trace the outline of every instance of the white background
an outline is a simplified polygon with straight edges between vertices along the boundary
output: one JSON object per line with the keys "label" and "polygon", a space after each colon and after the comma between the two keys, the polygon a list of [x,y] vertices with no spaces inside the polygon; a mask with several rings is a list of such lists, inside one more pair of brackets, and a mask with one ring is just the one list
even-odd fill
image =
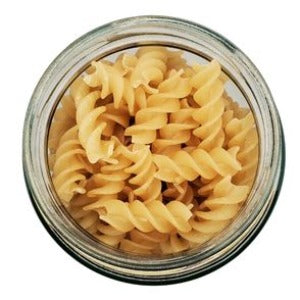
{"label": "white background", "polygon": [[[297,1],[229,1],[188,1],[165,0],[87,1],[1,1],[0,8],[0,113],[1,146],[0,151],[1,184],[0,227],[0,261],[0,299],[97,299],[102,298],[157,299],[161,297],[172,299],[272,299],[276,298],[299,299],[299,254],[299,219],[300,212],[299,187],[300,63],[300,19]],[[286,136],[287,150],[287,165],[284,183],[278,203],[269,221],[254,242],[240,255],[224,267],[202,278],[181,284],[157,287],[137,286],[116,281],[99,275],[83,266],[68,255],[55,243],[42,226],[32,207],[24,185],[21,160],[22,127],[26,108],[35,85],[45,69],[55,56],[77,37],[94,28],[115,19],[142,14],[157,14],[181,17],[200,23],[224,35],[242,49],[252,60],[261,71],[271,89],[282,118]]]}

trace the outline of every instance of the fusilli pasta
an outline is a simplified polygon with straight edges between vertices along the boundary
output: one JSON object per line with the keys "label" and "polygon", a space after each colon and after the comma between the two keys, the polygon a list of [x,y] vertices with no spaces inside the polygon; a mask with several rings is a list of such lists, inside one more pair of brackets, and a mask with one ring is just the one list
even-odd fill
{"label": "fusilli pasta", "polygon": [[182,150],[176,152],[170,157],[165,155],[153,154],[153,160],[159,169],[155,176],[157,178],[166,182],[174,182],[178,184],[186,180],[191,181],[195,180],[199,176],[205,179],[214,179],[218,175],[224,176],[236,174],[241,168],[241,166],[237,159],[228,151],[220,147],[216,147],[209,152],[199,148],[194,150],[190,153],[186,151]]}
{"label": "fusilli pasta", "polygon": [[123,52],[115,61],[103,60],[93,61],[80,76],[76,78],[67,90],[54,113],[48,140],[50,169],[56,194],[73,219],[96,240],[111,247],[142,255],[179,253],[203,244],[225,229],[236,216],[247,198],[255,178],[259,155],[259,137],[251,109],[240,106],[225,90],[229,79],[217,61],[213,60],[204,65],[196,64],[190,66],[180,51],[159,46],[144,46],[134,52]]}
{"label": "fusilli pasta", "polygon": [[204,67],[200,67],[199,65],[195,65],[194,68],[197,72],[191,79],[191,84],[196,90],[193,96],[195,102],[199,105],[199,109],[196,109],[192,117],[201,125],[193,131],[193,134],[201,139],[200,147],[206,150],[209,150],[213,147],[222,146],[224,141],[224,134],[222,126],[222,117],[224,110],[225,104],[222,96],[224,92],[224,86],[220,78],[221,74],[221,68],[219,64],[216,60],[214,60]]}
{"label": "fusilli pasta", "polygon": [[79,130],[78,137],[81,144],[84,148],[86,152],[88,158],[91,163],[97,163],[100,159],[105,160],[109,160],[113,153],[114,147],[114,143],[112,140],[106,141],[102,140],[101,137],[107,125],[108,124],[104,121],[99,122],[100,116],[104,114],[106,110],[106,106],[95,107],[97,100],[101,98],[101,94],[98,90],[90,93],[80,100],[77,106],[76,118]]}
{"label": "fusilli pasta", "polygon": [[61,200],[65,202],[69,202],[76,193],[82,194],[86,191],[84,187],[86,182],[86,178],[85,173],[90,171],[91,173],[91,168],[85,160],[86,153],[82,148],[78,139],[77,138],[78,127],[76,126],[70,129],[61,137],[59,146],[55,154],[55,162],[53,168],[53,180],[54,186]]}
{"label": "fusilli pasta", "polygon": [[135,144],[132,150],[130,150],[126,147],[120,146],[119,150],[121,155],[133,163],[124,170],[129,176],[130,174],[135,175],[128,182],[134,186],[138,187],[133,189],[133,193],[145,201],[160,200],[161,198],[161,183],[159,179],[155,178],[156,168],[152,160],[152,155],[149,146]]}
{"label": "fusilli pasta", "polygon": [[168,123],[168,113],[172,113],[178,111],[180,108],[180,103],[179,99],[189,95],[190,89],[187,79],[181,78],[181,72],[178,71],[161,83],[158,88],[159,92],[155,94],[151,95],[147,98],[147,107],[144,108],[138,111],[135,116],[135,125],[128,127],[125,131],[125,135],[131,136],[133,143],[140,144],[149,144],[155,141],[157,134],[157,130],[163,128]]}
{"label": "fusilli pasta", "polygon": [[187,206],[181,202],[177,201],[170,201],[166,206],[160,201],[154,200],[145,204],[139,200],[135,200],[130,203],[115,199],[109,199],[98,202],[98,210],[101,221],[102,220],[116,229],[121,232],[129,232],[135,228],[143,232],[150,232],[154,230],[163,233],[169,233],[175,229],[176,229],[182,232],[188,232],[191,228],[188,222],[192,214],[190,210],[190,206]]}

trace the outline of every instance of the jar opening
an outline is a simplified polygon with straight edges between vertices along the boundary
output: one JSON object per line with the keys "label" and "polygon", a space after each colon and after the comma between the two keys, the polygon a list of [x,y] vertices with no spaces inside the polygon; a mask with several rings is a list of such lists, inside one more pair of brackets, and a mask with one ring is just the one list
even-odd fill
{"label": "jar opening", "polygon": [[[199,175],[193,182],[185,181],[180,185],[163,181],[160,193],[154,200],[161,199],[165,205],[172,200],[179,200],[196,208],[204,204],[205,199],[225,197],[229,198],[240,189],[245,188],[251,189],[255,176],[258,159],[258,139],[254,117],[246,96],[229,73],[220,70],[220,81],[225,88],[220,100],[223,106],[220,129],[225,135],[221,144],[210,145],[201,144],[201,138],[184,128],[181,138],[189,135],[188,139],[180,141],[182,147],[193,147],[209,151],[220,146],[233,155],[234,160],[241,156],[240,169],[235,176],[223,183],[218,184],[222,179],[216,172],[216,179],[207,181]],[[63,203],[69,213],[86,232],[99,242],[103,242],[107,246],[121,247],[126,254],[139,254],[149,260],[150,254],[152,259],[158,259],[167,254],[172,254],[171,257],[183,255],[192,250],[201,253],[201,249],[211,243],[215,245],[226,230],[237,230],[239,225],[232,225],[238,217],[242,220],[242,212],[247,203],[247,194],[236,200],[243,203],[228,217],[220,216],[222,220],[214,220],[218,228],[214,225],[212,220],[195,216],[195,228],[205,227],[187,237],[175,233],[170,236],[154,229],[149,233],[134,229],[128,233],[118,232],[117,228],[105,222],[99,221],[99,216],[103,218],[109,214],[106,207],[92,207],[100,199],[91,197],[82,194],[83,186],[78,186],[77,191],[72,194],[72,199]],[[96,92],[99,92],[99,99],[94,101],[95,107],[110,107],[111,112],[108,118],[120,118],[120,114],[111,106],[115,96],[114,91],[103,98],[100,94],[105,88],[104,84],[99,83],[99,88],[86,86],[81,79],[87,78],[96,72],[95,65],[89,63],[80,74],[76,71],[77,76],[65,90],[53,114],[48,143],[48,165],[51,177],[61,162],[61,158],[67,155],[62,148],[67,147],[73,151],[77,148],[77,153],[84,154],[84,146],[75,147],[77,137],[71,132],[80,125],[81,107],[85,108],[81,101],[90,101],[81,99]],[[159,62],[157,58],[163,55],[169,55],[167,66],[170,78],[172,79],[172,72],[189,80],[199,72],[198,68],[207,68],[212,62],[209,58],[179,48],[152,44],[139,47],[129,47],[107,55],[96,61],[107,64],[108,68],[115,67],[118,72],[130,73],[136,66],[138,59],[143,59],[143,54],[147,57],[151,55],[149,64]],[[89,189],[101,188],[102,182],[95,183],[95,179],[99,174],[106,177],[108,181],[105,187],[110,185],[109,176],[112,178],[117,174],[113,172],[101,174],[101,166],[110,168],[114,167],[114,162],[98,160],[86,167],[85,185],[89,185],[94,180],[94,187]],[[120,189],[116,195],[110,196],[111,199],[122,199],[127,203],[134,200],[127,198],[132,196],[135,200],[149,202],[149,193],[144,193],[145,197],[141,197],[134,191],[139,191],[139,187],[133,187],[126,175],[122,174],[128,185]],[[106,144],[114,134],[118,134],[118,142],[122,140],[125,146],[132,147],[132,137],[123,135],[129,125],[108,123],[112,126],[123,126],[116,129],[118,133],[113,133],[115,129],[104,131],[102,138]],[[156,143],[148,143],[152,153],[159,154],[168,152],[176,144],[169,139],[178,137],[178,132],[171,133],[171,136],[158,136],[164,133],[164,127],[157,130],[158,138],[168,144],[157,149]],[[187,113],[187,107],[195,113],[201,114],[201,108],[194,100],[197,89],[192,88],[188,97],[181,96],[183,105],[183,112]],[[191,114],[190,119],[181,120],[194,129],[206,126],[205,123],[214,130],[214,124],[208,125],[211,120],[205,119],[195,126]],[[214,190],[228,188],[229,184],[236,190],[220,196],[214,195]],[[149,97],[156,87],[154,81],[152,86],[145,87],[145,97]],[[166,128],[180,124],[171,121],[171,125],[165,125]],[[207,236],[213,224],[215,232]],[[173,117],[178,113],[168,113],[168,118]],[[136,115],[129,118],[134,124]],[[201,137],[210,139],[210,133]],[[139,107],[134,114],[138,113],[144,107]],[[81,94],[85,88],[89,88],[88,92]],[[208,211],[213,208],[206,207],[203,211]],[[213,107],[206,112],[211,114]],[[56,177],[54,173],[54,191]],[[128,195],[128,188],[133,195]],[[247,133],[252,140],[248,141]],[[130,175],[136,177],[140,173]],[[197,245],[196,240],[202,241]],[[100,193],[98,197],[105,197]],[[70,148],[70,143],[75,144]],[[123,186],[125,181],[120,181]],[[156,252],[163,251],[160,255]],[[214,90],[214,84],[210,89]],[[190,242],[194,246],[188,246]],[[65,183],[61,181],[60,186]],[[172,154],[168,153],[167,158]],[[86,164],[91,162],[86,160]],[[234,205],[229,205],[230,209]],[[89,206],[94,208],[89,210]]]}
{"label": "jar opening", "polygon": [[[97,271],[129,281],[148,283],[158,283],[162,278],[168,282],[185,279],[197,274],[203,274],[222,264],[236,254],[258,230],[273,206],[276,196],[272,191],[279,185],[282,175],[283,155],[282,151],[283,140],[279,118],[270,93],[263,79],[256,68],[240,50],[224,38],[202,26],[177,19],[148,16],[121,20],[95,30],[76,41],[60,54],[44,74],[33,95],[26,118],[24,130],[24,172],[32,199],[39,214],[55,238],[78,259]],[[200,63],[207,63],[217,58],[228,81],[225,85],[227,93],[243,107],[252,111],[258,131],[259,149],[259,157],[256,177],[247,201],[235,219],[218,235],[197,248],[176,254],[149,257],[137,254],[122,252],[100,243],[89,235],[72,219],[58,200],[52,183],[50,170],[52,162],[48,160],[48,141],[50,124],[55,114],[61,106],[60,101],[79,75],[88,72],[90,61],[102,59],[114,59],[118,53],[131,52],[139,47],[162,45],[174,50],[183,50],[188,61],[194,58]],[[76,186],[77,191],[81,192],[82,186]],[[83,222],[84,227],[90,224]]]}

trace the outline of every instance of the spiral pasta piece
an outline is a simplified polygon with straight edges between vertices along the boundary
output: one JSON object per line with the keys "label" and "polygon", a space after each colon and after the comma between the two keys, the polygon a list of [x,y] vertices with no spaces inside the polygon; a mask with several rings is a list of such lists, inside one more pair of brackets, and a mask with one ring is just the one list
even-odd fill
{"label": "spiral pasta piece", "polygon": [[156,172],[156,168],[152,160],[152,155],[149,146],[141,145],[134,145],[133,149],[130,150],[123,146],[120,146],[119,151],[121,155],[133,163],[133,164],[126,168],[125,171],[128,175],[128,177],[132,174],[136,175],[129,179],[129,183],[138,188],[133,188],[133,193],[144,201],[161,200],[161,181],[154,177]]}
{"label": "spiral pasta piece", "polygon": [[[96,232],[94,233],[93,234],[94,237],[103,243],[113,247],[118,247],[121,241],[125,238],[125,234],[116,230],[116,229],[108,225],[99,222],[96,227]],[[97,219],[99,220],[98,213],[97,215]]]}
{"label": "spiral pasta piece", "polygon": [[168,113],[172,113],[178,111],[180,108],[180,103],[179,99],[184,97],[190,93],[190,87],[187,80],[181,77],[181,72],[176,72],[175,74],[161,83],[159,87],[159,93],[149,96],[147,100],[147,107],[140,110],[136,113],[135,120],[136,125],[132,125],[125,130],[125,135],[131,136],[133,143],[142,144],[148,144],[154,142],[157,134],[157,130],[162,128],[168,123]]}
{"label": "spiral pasta piece", "polygon": [[222,146],[224,141],[224,132],[222,126],[222,117],[225,105],[222,97],[224,90],[224,85],[220,78],[221,74],[222,74],[220,64],[215,60],[214,60],[204,67],[194,66],[199,69],[196,74],[191,79],[191,84],[196,90],[193,96],[194,101],[201,107],[195,110],[193,117],[195,121],[197,121],[200,126],[193,131],[193,134],[201,139],[200,147],[206,150],[209,150],[217,146]]}
{"label": "spiral pasta piece", "polygon": [[141,232],[135,229],[133,229],[129,234],[129,236],[121,241],[120,245],[120,249],[131,252],[135,253],[144,254],[150,254],[159,253],[160,244],[164,242],[168,239],[168,234],[163,234],[156,231],[151,232],[147,233]]}
{"label": "spiral pasta piece", "polygon": [[69,205],[67,209],[70,214],[82,228],[92,234],[95,234],[97,230],[97,225],[100,223],[98,215],[95,211],[87,211],[83,210],[83,207],[91,202],[91,199],[89,198],[84,194],[78,194],[71,200]]}
{"label": "spiral pasta piece", "polygon": [[102,134],[107,137],[109,137],[113,136],[114,130],[117,124],[124,128],[128,127],[129,123],[129,119],[130,117],[126,109],[127,108],[121,107],[118,109],[115,108],[113,103],[109,103],[105,105],[105,112],[102,113],[99,118],[100,119],[106,123],[106,125],[103,130]]}
{"label": "spiral pasta piece", "polygon": [[[106,196],[112,197],[115,196],[123,190],[125,186],[125,180],[129,178],[130,174],[124,171],[131,165],[131,161],[125,157],[121,156],[116,156],[116,163],[112,164],[108,164],[102,167],[101,168],[101,172],[93,175],[92,179],[94,187],[89,190],[87,194],[90,197],[97,197],[101,199]],[[94,203],[86,208],[92,209],[95,204],[97,207],[97,203]]]}
{"label": "spiral pasta piece", "polygon": [[251,110],[247,107],[244,107],[240,106],[237,102],[233,101],[233,100],[225,91],[223,97],[224,98],[225,106],[225,111],[232,111],[233,115],[234,118],[241,119],[245,117],[250,111]]}
{"label": "spiral pasta piece", "polygon": [[136,55],[133,55],[125,53],[119,56],[114,64],[114,66],[121,74],[123,76],[130,74],[134,69],[135,68],[138,61],[138,59]]}
{"label": "spiral pasta piece", "polygon": [[178,70],[183,69],[187,67],[187,63],[185,59],[182,57],[183,53],[183,51],[179,50],[171,50],[164,47],[158,46],[145,46],[147,47],[143,47],[138,50],[136,56],[138,57],[142,57],[147,55],[149,57],[155,57],[162,60],[162,61],[166,63],[167,70]]}
{"label": "spiral pasta piece", "polygon": [[142,232],[150,232],[155,230],[161,233],[169,233],[173,230],[176,229],[182,232],[187,232],[192,229],[188,222],[192,215],[189,207],[178,201],[172,201],[165,205],[160,201],[154,200],[150,202],[144,203],[138,200],[134,200],[132,203],[125,202],[115,199],[107,199],[98,203],[100,219],[121,232],[129,232],[135,228]]}
{"label": "spiral pasta piece", "polygon": [[157,167],[158,171],[155,176],[159,179],[166,182],[174,182],[179,184],[186,180],[191,181],[195,180],[199,175],[206,179],[212,179],[219,175],[224,176],[236,174],[241,168],[240,164],[232,153],[234,149],[231,151],[227,151],[220,147],[218,147],[208,152],[202,149],[196,149],[189,153],[187,151],[181,150],[176,152],[170,157],[158,154],[153,154],[153,160]]}
{"label": "spiral pasta piece", "polygon": [[166,62],[168,71],[169,70],[178,70],[182,69],[186,70],[188,67],[186,59],[182,57],[183,53],[183,52],[179,50],[180,51],[168,51],[167,56],[167,62]]}
{"label": "spiral pasta piece", "polygon": [[[215,187],[223,178],[221,175],[217,175],[214,179],[211,180],[203,178],[200,178],[201,185],[198,190],[198,194],[201,196],[207,196],[212,192]],[[228,148],[227,152],[238,161],[240,162],[239,158],[238,160],[239,147],[233,147],[229,149]],[[242,166],[241,164],[241,169],[233,176],[235,176],[240,172],[242,171]]]}
{"label": "spiral pasta piece", "polygon": [[100,61],[93,61],[92,64],[95,70],[94,72],[85,76],[83,80],[89,86],[95,88],[101,88],[101,92],[100,97],[103,99],[109,96],[109,95],[113,95],[113,99],[114,107],[117,109],[125,105],[128,107],[128,111],[130,115],[133,115],[135,111],[135,99],[136,95],[135,91],[129,83],[127,78],[124,78],[117,68],[113,66],[107,64]]}
{"label": "spiral pasta piece", "polygon": [[113,155],[114,143],[112,140],[106,141],[102,140],[101,137],[107,125],[106,121],[101,121],[100,117],[104,114],[106,110],[106,106],[95,107],[97,100],[101,98],[101,95],[99,91],[95,91],[90,93],[79,101],[77,108],[76,118],[79,130],[78,136],[81,144],[85,150],[88,158],[91,163],[97,163],[100,159],[109,161],[109,158]]}
{"label": "spiral pasta piece", "polygon": [[252,128],[248,134],[246,139],[240,151],[237,156],[240,162],[241,162],[242,168],[233,178],[234,183],[244,185],[252,186],[256,173],[258,161],[259,148],[258,147],[258,135],[256,129]]}
{"label": "spiral pasta piece", "polygon": [[54,154],[58,146],[61,137],[67,130],[76,125],[76,121],[75,116],[76,115],[75,108],[74,99],[69,95],[65,95],[67,96],[63,96],[60,102],[60,106],[56,110],[53,116],[53,120],[50,127],[48,141],[48,147],[51,153],[49,154]]}
{"label": "spiral pasta piece", "polygon": [[204,207],[208,207],[212,211],[210,212],[204,211],[200,211],[196,212],[196,215],[204,219],[208,218],[210,220],[220,220],[227,219],[228,215],[227,214],[216,214],[215,211],[224,206],[237,206],[245,200],[248,194],[250,188],[247,186],[240,186],[236,185],[231,182],[231,176],[227,176],[221,180],[214,188],[212,195],[207,198],[201,205]]}
{"label": "spiral pasta piece", "polygon": [[99,218],[99,214],[95,211],[89,208],[89,206],[93,206],[94,198],[90,198],[85,194],[83,195],[78,195],[70,201],[70,205],[67,209],[70,214],[76,221],[80,226],[86,230],[91,234],[98,240],[110,246],[117,247],[122,239],[125,237],[125,234],[119,232],[115,229],[108,225],[101,222]]}
{"label": "spiral pasta piece", "polygon": [[181,108],[181,109],[177,111],[170,114],[169,118],[169,122],[163,127],[159,130],[159,137],[153,143],[153,149],[155,153],[161,153],[175,151],[180,149],[182,144],[187,143],[191,138],[191,130],[198,127],[198,124],[192,117],[194,110],[193,108]]}
{"label": "spiral pasta piece", "polygon": [[228,143],[228,147],[238,146],[242,148],[243,144],[247,138],[248,133],[252,130],[251,129],[255,127],[255,123],[253,115],[250,111],[244,118],[240,119],[234,118],[227,124],[225,129],[226,133],[227,134],[229,139]]}
{"label": "spiral pasta piece", "polygon": [[245,201],[249,192],[249,186],[238,186],[231,183],[231,176],[227,176],[216,184],[212,193],[200,206],[196,212],[195,210],[195,215],[198,219],[191,219],[190,224],[193,229],[191,232],[181,234],[182,237],[191,242],[199,244],[206,241],[226,227],[231,219],[237,214],[241,204]]}
{"label": "spiral pasta piece", "polygon": [[190,248],[190,244],[189,241],[184,239],[177,234],[175,233],[171,233],[169,239],[166,241],[161,243],[160,246],[161,252],[164,254],[168,254],[181,252]]}
{"label": "spiral pasta piece", "polygon": [[[102,195],[96,198],[94,197],[90,197],[86,194],[75,197],[71,202],[70,209],[68,209],[71,215],[78,223],[82,227],[94,236],[98,240],[106,244],[114,247],[118,247],[119,243],[125,236],[125,234],[106,224],[99,219],[99,214],[95,208],[98,208],[97,202],[100,199],[109,199],[117,195]],[[89,181],[86,186],[86,190],[88,190],[95,187],[93,182]]]}
{"label": "spiral pasta piece", "polygon": [[78,77],[72,84],[70,87],[70,94],[71,96],[74,100],[76,106],[77,106],[77,102],[84,98],[84,97],[90,93],[91,89],[84,81],[82,77]]}
{"label": "spiral pasta piece", "polygon": [[246,116],[241,119],[234,118],[229,122],[225,128],[225,130],[228,136],[228,146],[237,145],[241,148],[237,156],[242,166],[242,170],[235,175],[233,179],[235,183],[236,182],[240,184],[246,184],[251,186],[254,180],[258,161],[258,136],[253,115],[250,111]]}
{"label": "spiral pasta piece", "polygon": [[79,127],[75,126],[70,129],[61,137],[60,144],[56,152],[55,157],[55,162],[53,168],[53,183],[56,191],[60,199],[66,203],[68,203],[76,193],[85,194],[85,190],[84,186],[86,182],[86,178],[85,173],[91,172],[91,168],[85,160],[86,154],[84,150],[83,150],[77,137]]}
{"label": "spiral pasta piece", "polygon": [[152,94],[158,92],[157,86],[164,80],[165,74],[167,70],[166,61],[166,50],[161,47],[144,47],[140,49],[136,52],[137,61],[135,67],[130,75],[130,79],[129,80],[132,87],[136,88],[142,86],[148,93]]}

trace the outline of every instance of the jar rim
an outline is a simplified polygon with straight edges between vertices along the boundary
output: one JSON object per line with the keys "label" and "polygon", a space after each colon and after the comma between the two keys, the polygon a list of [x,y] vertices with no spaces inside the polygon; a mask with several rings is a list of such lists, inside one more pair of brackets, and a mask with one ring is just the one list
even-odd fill
{"label": "jar rim", "polygon": [[[36,211],[47,230],[56,241],[71,255],[92,269],[115,278],[135,283],[150,284],[171,283],[186,280],[206,274],[224,264],[238,254],[248,245],[261,229],[270,214],[278,196],[283,177],[285,151],[281,122],[270,92],[262,76],[249,58],[227,39],[208,28],[192,22],[176,18],[164,16],[139,16],[115,21],[96,28],[73,42],[52,62],[41,78],[32,96],[26,115],[23,138],[23,162],[25,179],[31,199]],[[147,35],[152,36],[153,40],[166,41],[166,45],[172,41],[185,41],[185,47],[197,47],[190,40],[197,37],[199,42],[203,43],[207,51],[206,55],[212,57],[214,52],[219,55],[226,53],[230,62],[223,62],[222,66],[227,64],[227,69],[231,68],[244,82],[245,88],[249,85],[249,93],[253,91],[253,99],[259,101],[259,105],[254,103],[252,108],[261,114],[260,118],[261,126],[272,126],[264,128],[260,128],[265,139],[270,139],[267,150],[273,150],[266,154],[270,171],[264,178],[268,178],[268,186],[264,185],[264,200],[257,214],[257,220],[252,220],[252,228],[245,228],[246,232],[234,235],[234,244],[222,245],[220,251],[231,246],[227,253],[212,262],[212,257],[202,256],[202,262],[207,259],[207,265],[199,269],[199,253],[194,253],[189,256],[169,256],[168,261],[163,259],[156,262],[151,261],[151,268],[144,270],[144,265],[139,263],[135,264],[136,259],[124,258],[124,262],[110,253],[101,253],[101,266],[97,265],[99,257],[84,248],[82,244],[75,249],[76,245],[62,230],[67,230],[66,225],[71,226],[70,220],[66,220],[57,207],[48,207],[52,191],[45,165],[41,165],[42,158],[46,156],[47,145],[41,131],[48,126],[50,117],[53,112],[53,107],[60,97],[68,83],[81,71],[96,53],[103,55],[120,48],[125,39],[131,45],[143,45]],[[48,211],[58,214],[67,223],[58,228]],[[49,202],[40,200],[47,194]],[[189,273],[183,270],[186,265],[190,266]],[[145,37],[137,42],[136,37]],[[194,52],[200,52],[199,48],[195,48]],[[182,273],[175,277],[176,272]],[[178,257],[182,259],[179,265]],[[271,128],[272,132],[266,132]]]}

